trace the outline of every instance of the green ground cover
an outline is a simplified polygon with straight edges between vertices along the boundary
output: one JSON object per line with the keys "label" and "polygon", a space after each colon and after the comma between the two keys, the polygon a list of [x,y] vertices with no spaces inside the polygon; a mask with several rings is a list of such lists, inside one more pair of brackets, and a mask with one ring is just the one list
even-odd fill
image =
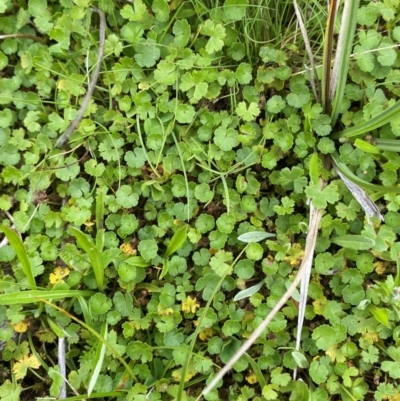
{"label": "green ground cover", "polygon": [[[51,397],[70,400],[95,399],[144,401],[247,400],[400,400],[400,275],[399,271],[400,191],[399,183],[400,119],[399,0],[324,1],[230,0],[220,1],[0,0],[0,373],[0,398],[9,401]],[[241,356],[215,387],[211,380],[236,355]],[[302,279],[301,289],[293,289]]]}

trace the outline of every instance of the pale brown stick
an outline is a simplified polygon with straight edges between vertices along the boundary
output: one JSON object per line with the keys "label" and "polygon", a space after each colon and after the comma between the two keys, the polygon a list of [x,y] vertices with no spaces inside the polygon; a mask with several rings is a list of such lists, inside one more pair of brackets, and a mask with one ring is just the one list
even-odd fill
{"label": "pale brown stick", "polygon": [[252,334],[237,352],[219,372],[202,393],[204,395],[208,394],[239,359],[252,345],[261,335],[268,325],[279,311],[289,299],[301,280],[304,273],[308,265],[312,263],[313,256],[316,242],[319,224],[322,216],[322,209],[316,209],[310,204],[310,219],[309,228],[306,240],[306,247],[304,257],[298,272],[294,280],[286,292],[260,325]]}
{"label": "pale brown stick", "polygon": [[59,147],[63,146],[70,136],[75,130],[78,126],[84,115],[88,106],[96,85],[99,76],[101,65],[103,59],[104,53],[105,36],[106,26],[106,22],[104,14],[102,11],[96,8],[92,8],[92,10],[98,13],[100,17],[99,42],[99,47],[97,64],[87,91],[78,113],[75,119],[71,123],[67,129],[60,137],[57,141],[55,146]]}
{"label": "pale brown stick", "polygon": [[45,43],[46,45],[46,40],[38,37],[34,35],[28,34],[7,34],[5,35],[0,35],[0,39],[5,39],[9,38],[16,39],[28,39],[36,41],[44,45]]}

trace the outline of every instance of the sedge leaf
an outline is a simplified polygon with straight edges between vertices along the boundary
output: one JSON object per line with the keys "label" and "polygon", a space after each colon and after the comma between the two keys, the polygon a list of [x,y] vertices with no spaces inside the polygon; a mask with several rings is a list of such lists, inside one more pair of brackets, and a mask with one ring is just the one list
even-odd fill
{"label": "sedge leaf", "polygon": [[88,387],[88,396],[90,396],[97,381],[103,364],[106,348],[107,335],[108,331],[108,327],[107,322],[103,322],[101,329],[100,336],[103,338],[100,342],[100,338],[97,344],[95,357],[94,357],[93,362],[92,375]]}
{"label": "sedge leaf", "polygon": [[37,303],[40,299],[53,300],[76,297],[80,296],[85,297],[90,297],[96,294],[92,291],[86,290],[57,290],[45,291],[37,290],[17,292],[12,293],[0,294],[0,305],[32,304]]}
{"label": "sedge leaf", "polygon": [[70,227],[70,229],[76,238],[78,245],[88,254],[93,270],[97,285],[100,290],[103,290],[104,286],[104,265],[99,251],[96,247],[91,237],[80,230],[74,227]]}
{"label": "sedge leaf", "polygon": [[9,228],[3,225],[1,227],[5,234],[9,242],[13,248],[21,264],[29,285],[33,290],[36,290],[36,284],[33,272],[32,266],[29,259],[27,254],[26,249],[22,241],[16,232]]}

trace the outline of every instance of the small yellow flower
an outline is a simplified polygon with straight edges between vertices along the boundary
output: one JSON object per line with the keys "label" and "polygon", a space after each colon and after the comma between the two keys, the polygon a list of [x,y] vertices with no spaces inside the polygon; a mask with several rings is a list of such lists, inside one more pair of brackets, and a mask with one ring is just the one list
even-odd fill
{"label": "small yellow flower", "polygon": [[203,330],[199,333],[199,336],[200,340],[205,341],[209,340],[213,335],[213,331],[212,328],[207,328]]}
{"label": "small yellow flower", "polygon": [[385,273],[386,272],[387,264],[384,262],[380,261],[375,263],[374,262],[375,272],[380,275],[381,275]]}
{"label": "small yellow flower", "polygon": [[40,363],[38,359],[37,359],[35,355],[24,355],[19,361],[14,364],[13,368],[13,372],[15,375],[16,379],[21,379],[25,377],[29,368],[37,369],[40,367]]}
{"label": "small yellow flower", "polygon": [[165,309],[159,306],[158,305],[158,309],[157,310],[159,315],[162,316],[168,316],[173,314],[174,312],[175,311],[171,308],[165,308]]}
{"label": "small yellow flower", "polygon": [[196,312],[200,307],[200,305],[196,298],[191,298],[193,297],[188,296],[186,300],[182,302],[182,311],[186,313],[196,313]]}
{"label": "small yellow flower", "polygon": [[258,382],[258,380],[256,376],[252,371],[250,374],[245,377],[246,381],[250,384],[254,384]]}
{"label": "small yellow flower", "polygon": [[289,263],[292,267],[299,267],[304,256],[304,250],[301,248],[301,244],[296,243],[289,249],[288,254],[289,255],[285,257],[285,262]]}
{"label": "small yellow flower", "polygon": [[14,325],[14,330],[19,333],[21,333],[26,332],[28,327],[28,323],[24,320],[23,320]]}
{"label": "small yellow flower", "polygon": [[314,312],[319,315],[322,315],[325,310],[325,307],[327,303],[327,301],[326,297],[322,296],[323,297],[319,298],[312,302],[312,304],[314,308]]}
{"label": "small yellow flower", "polygon": [[363,333],[362,336],[364,340],[365,340],[370,344],[375,343],[373,342],[378,342],[380,339],[379,334],[376,332],[370,332],[366,333]]}
{"label": "small yellow flower", "polygon": [[63,281],[62,279],[67,276],[69,275],[70,271],[68,268],[64,267],[56,267],[54,270],[54,272],[50,274],[49,279],[51,284],[55,284]]}
{"label": "small yellow flower", "polygon": [[[197,372],[193,367],[189,367],[188,371],[186,373],[184,380],[184,382],[187,382],[193,377],[197,374]],[[172,376],[176,382],[180,382],[182,379],[182,368],[175,370],[172,372]]]}
{"label": "small yellow flower", "polygon": [[120,249],[124,254],[129,255],[135,255],[137,254],[137,250],[133,248],[131,244],[127,243],[123,243],[120,247]]}

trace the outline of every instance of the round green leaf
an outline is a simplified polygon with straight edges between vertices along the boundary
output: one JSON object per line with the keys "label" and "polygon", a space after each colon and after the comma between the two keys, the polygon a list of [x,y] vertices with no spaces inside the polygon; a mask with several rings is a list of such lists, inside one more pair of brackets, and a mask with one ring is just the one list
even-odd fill
{"label": "round green leaf", "polygon": [[112,302],[111,299],[107,298],[107,296],[101,293],[96,293],[95,295],[90,298],[89,303],[90,309],[92,313],[99,315],[103,314],[109,311],[112,306]]}
{"label": "round green leaf", "polygon": [[146,239],[148,240],[144,240],[140,241],[138,248],[139,252],[143,259],[147,261],[152,259],[157,256],[158,246],[156,241],[154,240]]}

